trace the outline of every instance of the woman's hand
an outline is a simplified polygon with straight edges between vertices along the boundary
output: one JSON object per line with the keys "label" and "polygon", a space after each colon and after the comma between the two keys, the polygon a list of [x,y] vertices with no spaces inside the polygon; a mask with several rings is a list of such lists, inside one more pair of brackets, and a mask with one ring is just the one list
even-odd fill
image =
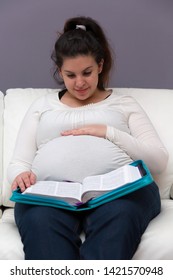
{"label": "woman's hand", "polygon": [[36,180],[36,175],[31,171],[26,172],[28,171],[24,172],[18,175],[14,180],[11,187],[13,191],[14,190],[18,187],[20,188],[22,192],[27,188],[34,184],[35,184]]}
{"label": "woman's hand", "polygon": [[106,137],[106,133],[107,127],[106,125],[89,125],[87,126],[86,126],[79,128],[65,131],[61,133],[62,136],[66,136],[71,135],[75,136],[80,135],[89,135],[99,137],[105,138]]}

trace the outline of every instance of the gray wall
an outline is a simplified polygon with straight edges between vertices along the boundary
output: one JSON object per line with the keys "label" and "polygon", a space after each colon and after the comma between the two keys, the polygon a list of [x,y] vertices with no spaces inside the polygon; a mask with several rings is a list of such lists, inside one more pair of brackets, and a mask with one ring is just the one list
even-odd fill
{"label": "gray wall", "polygon": [[0,90],[4,91],[9,88],[20,87],[48,87],[55,88],[56,84],[52,76],[52,63],[50,57],[53,45],[56,38],[56,32],[61,31],[65,20],[70,17],[84,15],[92,17],[99,21],[106,33],[116,54],[116,66],[111,77],[110,86],[123,87],[171,88],[173,88],[173,0],[65,0],[0,0]]}

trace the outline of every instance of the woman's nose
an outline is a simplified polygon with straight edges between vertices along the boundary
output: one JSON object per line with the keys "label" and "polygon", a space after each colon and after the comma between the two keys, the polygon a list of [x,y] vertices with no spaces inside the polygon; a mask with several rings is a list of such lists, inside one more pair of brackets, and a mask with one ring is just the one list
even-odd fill
{"label": "woman's nose", "polygon": [[80,77],[76,77],[76,86],[78,87],[82,87],[85,83],[85,81],[83,77],[79,76]]}

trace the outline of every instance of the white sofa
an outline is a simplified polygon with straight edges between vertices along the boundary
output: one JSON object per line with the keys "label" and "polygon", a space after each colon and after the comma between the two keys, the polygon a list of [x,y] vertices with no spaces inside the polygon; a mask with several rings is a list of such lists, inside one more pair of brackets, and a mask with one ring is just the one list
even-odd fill
{"label": "white sofa", "polygon": [[[141,242],[134,256],[134,259],[152,259],[173,260],[173,201],[171,198],[171,190],[173,198],[173,127],[172,123],[173,119],[173,90],[159,89],[149,89],[117,88],[117,90],[134,96],[142,106],[148,114],[156,129],[159,135],[166,147],[169,153],[169,161],[166,170],[161,174],[154,177],[160,189],[160,193],[162,201],[162,209],[160,214],[155,219],[151,221],[147,229],[143,235]],[[16,136],[22,119],[27,109],[35,99],[54,90],[50,89],[9,89],[4,96],[0,91],[0,206],[0,260],[11,259],[24,259],[23,247],[20,238],[14,219],[13,203],[9,199],[11,193],[10,186],[6,177],[6,169],[13,152]]]}

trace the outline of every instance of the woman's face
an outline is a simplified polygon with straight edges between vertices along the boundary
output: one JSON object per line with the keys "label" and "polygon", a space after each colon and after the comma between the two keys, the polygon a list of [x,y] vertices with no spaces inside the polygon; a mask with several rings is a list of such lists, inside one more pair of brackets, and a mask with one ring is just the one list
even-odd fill
{"label": "woman's face", "polygon": [[91,55],[79,55],[79,56],[71,58],[65,58],[63,62],[63,64],[59,72],[64,81],[64,83],[68,92],[74,97],[79,100],[85,100],[91,97],[97,90],[98,80],[98,76],[100,72],[101,74],[103,63],[104,62],[100,62],[99,66]]}

